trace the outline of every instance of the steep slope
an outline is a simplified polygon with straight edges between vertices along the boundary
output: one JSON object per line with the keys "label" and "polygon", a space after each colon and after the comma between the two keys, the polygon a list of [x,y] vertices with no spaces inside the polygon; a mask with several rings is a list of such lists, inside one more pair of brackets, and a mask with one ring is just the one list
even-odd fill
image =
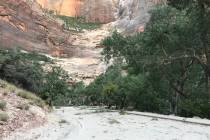
{"label": "steep slope", "polygon": [[55,21],[51,19],[44,16],[39,6],[33,2],[32,3],[28,3],[23,0],[1,0],[0,3],[0,42],[1,46],[0,47],[9,48],[19,47],[25,50],[30,51],[35,51],[42,52],[50,54],[58,55],[62,55],[63,52],[70,54],[70,51],[66,51],[68,46],[70,45],[70,35],[63,32],[62,26]]}
{"label": "steep slope", "polygon": [[75,52],[73,56],[68,58],[56,58],[57,64],[61,66],[70,74],[74,81],[78,82],[79,81],[83,81],[86,85],[93,81],[96,77],[105,71],[107,67],[105,63],[102,60],[102,56],[101,54],[102,48],[100,45],[101,40],[110,35],[110,31],[109,31],[111,27],[107,25],[105,25],[100,28],[95,30],[90,31],[86,31],[72,35],[72,38],[74,38],[73,42],[72,40],[72,45],[75,46],[74,52],[75,50]]}
{"label": "steep slope", "polygon": [[130,34],[134,32],[140,32],[144,31],[144,28],[147,22],[149,21],[150,17],[149,11],[155,6],[153,5],[162,4],[163,4],[167,1],[165,0],[119,0],[118,3],[117,19],[116,20],[113,24],[116,28],[122,32],[127,33],[125,34]]}
{"label": "steep slope", "polygon": [[2,80],[0,80],[0,139],[3,137],[7,136],[11,133],[19,129],[25,130],[43,125],[47,120],[47,114],[48,110],[44,102],[33,94],[17,87]]}

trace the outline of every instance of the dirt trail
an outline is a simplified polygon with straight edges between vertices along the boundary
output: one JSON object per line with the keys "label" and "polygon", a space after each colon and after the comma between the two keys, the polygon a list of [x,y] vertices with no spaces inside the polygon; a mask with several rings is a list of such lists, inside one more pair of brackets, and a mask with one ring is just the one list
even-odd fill
{"label": "dirt trail", "polygon": [[[139,115],[135,115],[129,114],[121,115],[117,112],[103,112],[101,108],[85,107],[63,107],[54,111],[49,118],[49,123],[41,128],[37,128],[33,130],[16,133],[12,136],[4,140],[137,140],[141,139],[142,140],[210,140],[210,126],[186,123],[179,121],[161,119],[154,117],[148,117]],[[173,117],[173,119],[179,119],[182,117],[168,116],[149,113],[151,115],[161,117]],[[210,120],[194,119],[192,121],[199,122],[204,122],[210,124]]]}
{"label": "dirt trail", "polygon": [[111,33],[110,32],[111,27],[108,25],[104,25],[100,28],[95,30],[89,31],[85,31],[81,33],[75,33],[73,36],[74,40],[73,40],[72,44],[75,48],[75,54],[73,54],[73,57],[69,58],[61,58],[63,59],[56,58],[57,63],[65,69],[71,76],[75,81],[82,81],[86,84],[89,84],[92,80],[93,82],[94,78],[102,73],[106,70],[106,65],[102,62],[102,58],[101,53],[102,49],[100,46],[100,42]]}

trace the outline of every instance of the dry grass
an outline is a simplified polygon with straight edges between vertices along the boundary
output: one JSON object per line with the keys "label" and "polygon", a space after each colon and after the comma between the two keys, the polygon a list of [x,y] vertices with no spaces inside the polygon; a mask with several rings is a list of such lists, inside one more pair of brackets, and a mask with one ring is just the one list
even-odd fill
{"label": "dry grass", "polygon": [[6,101],[2,100],[0,100],[0,108],[1,110],[5,110],[7,104]]}
{"label": "dry grass", "polygon": [[7,122],[9,118],[8,114],[7,114],[3,112],[1,113],[0,114],[0,121]]}
{"label": "dry grass", "polygon": [[24,90],[20,88],[18,88],[14,85],[2,80],[0,80],[0,84],[3,90],[3,92],[0,92],[5,96],[7,96],[9,94],[14,94],[12,93],[16,94],[21,97],[25,99],[28,99],[30,103],[31,104],[36,105],[43,108],[47,106],[45,102],[40,98],[38,97],[34,94],[28,91]]}
{"label": "dry grass", "polygon": [[44,107],[46,106],[45,102],[40,98],[35,95],[34,94],[27,91],[20,91],[20,93],[19,91],[17,95],[23,98],[27,99],[31,101],[30,103],[38,106],[43,108]]}

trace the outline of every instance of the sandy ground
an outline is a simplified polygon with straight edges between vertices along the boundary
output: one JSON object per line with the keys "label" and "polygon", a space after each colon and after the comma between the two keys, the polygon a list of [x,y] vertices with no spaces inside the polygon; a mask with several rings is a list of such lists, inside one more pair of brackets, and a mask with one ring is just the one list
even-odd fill
{"label": "sandy ground", "polygon": [[[117,112],[102,112],[101,109],[82,107],[68,107],[64,108],[56,109],[50,116],[49,123],[43,127],[28,131],[29,132],[21,132],[15,133],[10,137],[4,140],[210,140],[210,120],[195,119],[191,119],[191,121],[200,122],[205,122],[206,125],[201,125],[190,123],[171,120],[167,120],[154,117],[145,117],[145,116],[129,114],[121,115]],[[182,117],[167,116],[148,113],[152,115],[159,117],[167,117],[179,120]],[[138,114],[138,112],[129,112],[134,113]]]}

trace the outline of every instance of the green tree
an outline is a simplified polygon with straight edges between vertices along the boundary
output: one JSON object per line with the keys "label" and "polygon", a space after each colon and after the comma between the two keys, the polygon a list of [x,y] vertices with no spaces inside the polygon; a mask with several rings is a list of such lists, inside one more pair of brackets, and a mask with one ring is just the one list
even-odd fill
{"label": "green tree", "polygon": [[[204,102],[208,102],[204,106],[208,104],[209,100],[205,101],[209,93],[209,78],[208,74],[209,64],[209,30],[209,5],[204,1],[197,0],[192,3],[187,3],[181,8],[174,4],[175,8],[170,6],[159,6],[151,12],[152,15],[150,21],[147,25],[144,33],[140,33],[133,36],[125,37],[115,32],[112,36],[104,40],[103,44],[106,46],[103,53],[104,53],[106,60],[115,59],[120,59],[125,60],[129,67],[133,69],[131,74],[141,74],[146,75],[146,80],[150,85],[147,91],[147,95],[145,97],[149,99],[149,93],[155,93],[151,96],[161,99],[159,103],[162,102],[170,103],[170,109],[172,113],[179,114],[183,109],[182,103],[189,100],[193,103],[187,105],[196,105],[195,97],[191,96],[194,94],[193,90],[202,89],[200,93],[201,98],[198,98]],[[151,100],[151,102],[156,102],[156,100]],[[137,97],[142,100],[141,96]]]}

